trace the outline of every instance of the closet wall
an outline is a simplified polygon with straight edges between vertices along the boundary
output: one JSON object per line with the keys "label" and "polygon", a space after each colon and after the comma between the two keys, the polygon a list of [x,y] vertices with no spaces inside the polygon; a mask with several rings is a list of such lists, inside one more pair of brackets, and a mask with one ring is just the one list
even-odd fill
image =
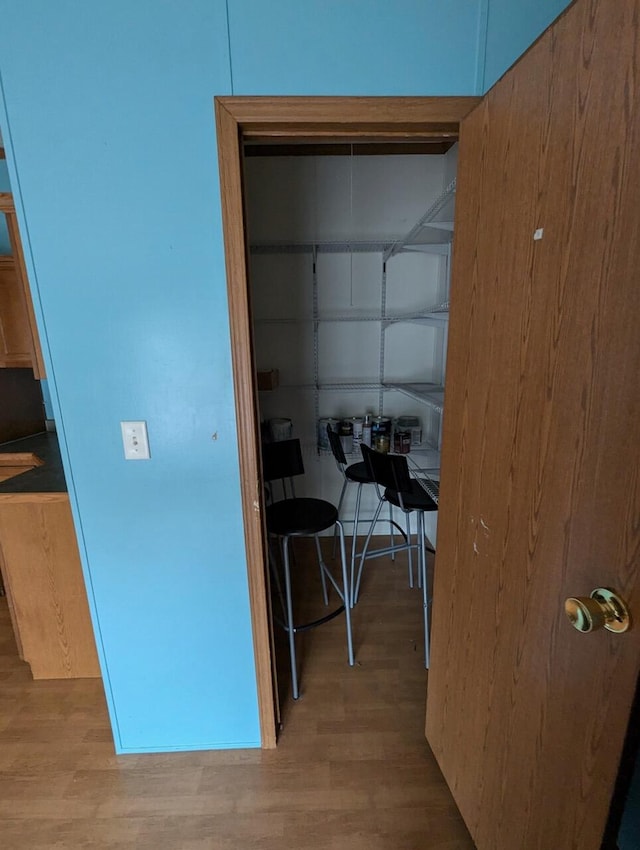
{"label": "closet wall", "polygon": [[[331,454],[318,448],[318,418],[372,415],[418,415],[423,425],[423,446],[411,452],[431,468],[438,468],[441,413],[402,392],[385,388],[394,383],[429,382],[440,384],[445,376],[446,312],[433,321],[416,320],[430,307],[444,303],[448,296],[448,253],[403,249],[384,262],[390,246],[404,238],[455,177],[457,147],[443,155],[248,156],[245,173],[251,259],[252,306],[257,370],[278,369],[279,387],[259,393],[261,419],[291,418],[294,434],[302,442],[306,474],[297,487],[298,495],[314,495],[337,502],[342,483]],[[372,513],[376,500],[372,488],[365,488],[363,514]],[[350,518],[355,498],[355,488],[350,488],[344,516]],[[451,237],[434,231],[430,235],[444,243]],[[350,460],[361,460],[357,446]],[[428,536],[435,538],[435,517]],[[391,323],[389,317],[407,319]]]}
{"label": "closet wall", "polygon": [[[468,95],[480,92],[487,2],[326,3],[317,1],[193,0],[183,4],[142,1],[84,4],[35,0],[2,3],[0,119],[20,206],[25,245],[61,436],[65,465],[101,656],[116,745],[122,751],[258,744],[259,733],[236,444],[238,428],[234,407],[212,100],[214,95]],[[535,0],[503,1],[491,50],[512,43],[515,29],[529,42],[538,35]],[[124,463],[118,421],[147,419],[153,456],[150,464]],[[167,177],[167,161],[179,163]]]}

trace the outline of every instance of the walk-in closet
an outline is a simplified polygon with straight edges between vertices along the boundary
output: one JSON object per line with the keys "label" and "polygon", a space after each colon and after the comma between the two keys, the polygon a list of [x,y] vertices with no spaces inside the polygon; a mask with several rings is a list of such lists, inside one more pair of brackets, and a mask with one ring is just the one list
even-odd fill
{"label": "walk-in closet", "polygon": [[[263,438],[269,440],[291,434],[302,442],[306,475],[296,485],[299,495],[314,495],[337,503],[342,483],[325,437],[327,422],[336,429],[344,421],[356,423],[353,436],[346,427],[343,441],[349,462],[360,460],[359,420],[369,415],[374,424],[377,417],[390,420],[390,450],[394,451],[394,432],[408,431],[404,445],[396,441],[395,450],[408,451],[409,464],[423,468],[438,482],[445,372],[457,146],[448,142],[411,144],[274,147],[248,146],[245,151],[245,192],[248,226],[253,332]],[[365,488],[360,516],[371,517],[377,500],[373,488]],[[348,521],[352,518],[355,490],[349,487],[341,515]],[[436,543],[436,512],[427,518],[427,536]],[[382,523],[376,533],[387,533]]]}

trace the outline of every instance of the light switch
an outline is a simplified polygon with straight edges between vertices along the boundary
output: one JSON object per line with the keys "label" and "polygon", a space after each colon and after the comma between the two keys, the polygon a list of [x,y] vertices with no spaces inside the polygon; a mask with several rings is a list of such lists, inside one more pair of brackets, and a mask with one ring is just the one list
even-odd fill
{"label": "light switch", "polygon": [[126,460],[144,460],[150,458],[146,421],[121,421],[121,427],[124,450],[124,455]]}

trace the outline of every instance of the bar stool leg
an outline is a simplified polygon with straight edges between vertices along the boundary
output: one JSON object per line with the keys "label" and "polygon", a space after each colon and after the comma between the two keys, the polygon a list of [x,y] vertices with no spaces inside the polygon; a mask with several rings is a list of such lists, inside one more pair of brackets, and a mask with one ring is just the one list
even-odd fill
{"label": "bar stool leg", "polygon": [[424,636],[425,660],[425,668],[429,670],[429,665],[430,661],[429,654],[430,643],[429,638],[429,624],[428,601],[427,579],[426,570],[426,556],[424,530],[424,515],[422,511],[417,511],[417,529],[419,537],[419,569],[422,580],[423,602]]}
{"label": "bar stool leg", "polygon": [[271,575],[274,581],[281,608],[283,613],[283,616],[286,617],[286,606],[285,597],[282,588],[282,584],[279,571],[279,564],[281,563],[276,556],[273,550],[273,545],[271,537],[268,543],[268,559]]}
{"label": "bar stool leg", "polygon": [[323,596],[323,600],[326,607],[329,603],[325,571],[326,567],[324,563],[319,540],[317,533],[314,537],[318,562],[320,574]]}
{"label": "bar stool leg", "polygon": [[350,591],[347,570],[347,561],[346,557],[344,529],[341,521],[337,520],[335,525],[339,528],[343,589],[343,599],[347,634],[348,658],[350,666],[354,666],[354,657],[351,621],[350,598]]}
{"label": "bar stool leg", "polygon": [[349,592],[349,606],[353,608],[354,602],[352,590],[354,586],[355,574],[355,564],[357,553],[357,537],[362,488],[362,483],[359,483],[357,489],[356,501],[354,519],[354,525],[352,541]]}
{"label": "bar stool leg", "polygon": [[[344,479],[339,500],[337,508],[338,517],[340,517],[341,513],[342,506],[346,491],[349,482],[343,472]],[[335,560],[336,552],[337,532],[337,528],[334,527],[333,543],[332,556]]]}
{"label": "bar stool leg", "polygon": [[[390,535],[390,546],[393,550],[395,544],[394,543],[394,534],[393,511],[393,507],[390,501],[389,504],[389,513]],[[395,562],[395,551],[391,551],[391,558],[392,562]]]}
{"label": "bar stool leg", "polygon": [[[411,540],[411,515],[408,511],[404,513],[406,518],[407,540],[408,546],[407,550],[408,566],[408,574],[409,586],[412,590],[414,586],[414,579],[413,562]],[[419,563],[418,565],[418,586],[420,586]]]}
{"label": "bar stool leg", "polygon": [[292,680],[292,695],[294,700],[299,699],[299,693],[297,669],[293,612],[292,593],[289,558],[289,536],[283,537],[283,556],[285,580],[286,601],[287,615],[287,626],[289,645]]}
{"label": "bar stool leg", "polygon": [[355,585],[351,588],[352,606],[357,602],[363,569],[366,558],[367,552],[376,523],[383,506],[383,502],[379,501],[378,505],[374,514],[366,540],[361,554],[360,555],[360,564]]}

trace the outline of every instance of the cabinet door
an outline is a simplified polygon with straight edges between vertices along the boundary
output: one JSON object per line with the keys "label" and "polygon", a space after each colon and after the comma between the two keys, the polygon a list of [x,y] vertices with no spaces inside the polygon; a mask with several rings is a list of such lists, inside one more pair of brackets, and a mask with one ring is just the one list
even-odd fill
{"label": "cabinet door", "polygon": [[7,193],[0,193],[0,212],[5,215],[13,255],[0,257],[0,367],[32,367],[35,378],[41,379],[46,377],[22,247],[12,195]]}
{"label": "cabinet door", "polygon": [[23,292],[16,274],[14,259],[12,256],[0,256],[0,367],[28,367],[32,366],[31,335]]}
{"label": "cabinet door", "polygon": [[0,569],[4,578],[11,617],[21,658],[29,664],[34,679],[52,679],[98,677],[100,673],[86,593],[68,496],[64,493],[47,494],[5,495],[0,502]]}

